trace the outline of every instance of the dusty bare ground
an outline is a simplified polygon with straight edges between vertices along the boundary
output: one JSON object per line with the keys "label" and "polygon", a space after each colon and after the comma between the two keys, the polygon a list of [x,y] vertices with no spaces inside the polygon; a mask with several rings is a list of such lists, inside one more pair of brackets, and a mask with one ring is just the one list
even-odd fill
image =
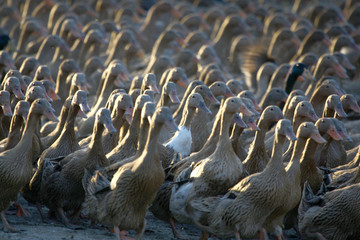
{"label": "dusty bare ground", "polygon": [[[6,233],[0,229],[0,240],[66,240],[70,239],[81,240],[93,240],[97,239],[110,240],[114,240],[116,239],[115,235],[105,228],[101,227],[98,229],[90,226],[90,221],[83,219],[81,221],[84,229],[79,230],[75,230],[64,227],[61,223],[57,222],[47,223],[43,223],[37,210],[34,206],[31,206],[20,196],[17,202],[23,205],[26,210],[31,214],[31,217],[19,217],[13,214],[12,215],[8,214],[6,216],[10,224],[20,230],[18,233]],[[172,233],[169,223],[166,223],[156,218],[149,212],[146,217],[147,222],[145,232],[142,239],[147,240],[162,240],[164,239],[175,240]],[[182,225],[178,224],[177,226],[181,235],[189,239],[200,239],[201,231],[190,225]],[[297,239],[290,237],[295,233],[286,231],[287,239]],[[130,231],[130,236],[135,236],[135,232]],[[43,208],[45,214],[47,214],[47,208]]]}

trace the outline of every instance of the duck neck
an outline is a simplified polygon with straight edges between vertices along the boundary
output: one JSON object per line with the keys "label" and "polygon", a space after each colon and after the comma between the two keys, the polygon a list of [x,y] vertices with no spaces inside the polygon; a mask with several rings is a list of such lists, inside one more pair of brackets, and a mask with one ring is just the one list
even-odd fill
{"label": "duck neck", "polygon": [[158,107],[167,106],[171,105],[170,104],[170,100],[168,94],[167,94],[164,92],[163,92],[160,99]]}
{"label": "duck neck", "polygon": [[286,83],[285,90],[288,95],[292,90],[295,84],[296,80],[298,76],[294,74],[290,74],[287,80],[286,79]]}
{"label": "duck neck", "polygon": [[158,140],[161,129],[162,125],[164,124],[156,123],[155,121],[155,124],[150,125],[150,130],[147,139],[144,151],[143,152],[143,156],[146,156],[143,158],[143,162],[151,165],[148,167],[153,167],[153,163],[155,162],[157,166],[157,167],[161,167],[161,163],[159,158],[158,155]]}
{"label": "duck neck", "polygon": [[301,167],[306,167],[306,169],[309,169],[316,170],[316,165],[314,156],[318,145],[318,143],[311,139],[308,139],[306,143],[305,148],[302,154],[300,162]]}
{"label": "duck neck", "polygon": [[253,148],[255,149],[265,145],[265,139],[266,133],[269,127],[269,125],[264,119],[260,119],[258,126],[259,126],[260,130],[256,131],[254,140],[253,141]]}
{"label": "duck neck", "polygon": [[266,167],[269,168],[267,167],[274,168],[272,167],[279,168],[283,168],[284,170],[284,166],[282,161],[283,147],[286,137],[282,135],[276,134],[275,137],[273,145],[271,158]]}
{"label": "duck neck", "polygon": [[133,118],[126,135],[124,138],[125,139],[119,139],[119,143],[125,141],[130,141],[136,143],[137,143],[139,128],[141,117],[141,109],[136,109],[134,113]]}
{"label": "duck neck", "polygon": [[67,132],[74,136],[76,138],[74,127],[75,127],[75,123],[76,117],[80,109],[79,105],[75,104],[72,104],[69,110],[69,112],[66,121],[64,125],[64,129],[63,132]]}
{"label": "duck neck", "polygon": [[324,108],[325,102],[325,97],[321,96],[316,90],[311,97],[310,102],[313,106],[315,111],[318,116],[322,116]]}
{"label": "duck neck", "polygon": [[328,117],[334,117],[335,115],[335,110],[327,105],[326,103],[325,105],[322,116],[323,118]]}
{"label": "duck neck", "polygon": [[5,147],[6,150],[10,148],[7,148],[14,143],[11,142],[18,142],[21,136],[21,128],[24,121],[22,117],[18,115],[14,115],[12,119],[7,140]]}
{"label": "duck neck", "polygon": [[301,124],[302,123],[308,121],[310,121],[308,117],[305,116],[295,115],[293,119],[293,130],[296,134],[298,128]]}
{"label": "duck neck", "polygon": [[115,79],[116,79],[116,75],[111,74],[109,73],[105,79],[104,83],[102,86],[101,92],[100,93],[98,97],[97,106],[104,106],[106,102],[112,91],[112,85]]}
{"label": "duck neck", "polygon": [[33,135],[35,134],[36,126],[39,122],[41,115],[29,112],[28,120],[25,126],[24,132],[22,137],[19,143],[24,141],[28,141],[31,143],[32,143]]}
{"label": "duck neck", "polygon": [[300,187],[300,182],[301,178],[300,171],[300,162],[301,156],[305,147],[306,141],[308,139],[304,138],[300,138],[296,141],[291,141],[294,142],[295,142],[294,147],[292,154],[291,159],[286,168],[288,175],[296,185],[296,186]]}
{"label": "duck neck", "polygon": [[40,48],[38,53],[36,57],[41,64],[47,64],[51,63],[53,58],[55,54],[56,47],[51,46],[49,42],[47,41],[43,43],[43,44]]}
{"label": "duck neck", "polygon": [[149,131],[150,125],[148,120],[146,119],[142,119],[141,124],[140,132],[139,133],[138,144],[138,148],[137,152],[140,153],[142,153],[144,151],[146,144]]}
{"label": "duck neck", "polygon": [[229,136],[229,129],[233,119],[234,113],[232,113],[222,112],[221,116],[220,133],[217,146],[216,151],[218,151],[225,148],[226,147],[228,147],[229,151],[231,149],[232,151],[232,147],[231,142]]}
{"label": "duck neck", "polygon": [[[94,125],[93,132],[90,144],[89,145],[88,159],[96,159],[99,163],[101,166],[110,164],[104,153],[102,142],[102,135],[104,130],[104,126],[102,123],[96,122]],[[96,156],[96,158],[93,157]]]}
{"label": "duck neck", "polygon": [[65,95],[67,91],[66,88],[66,79],[68,75],[68,73],[61,70],[59,70],[58,73],[56,81],[56,86],[55,93],[60,96],[61,99],[66,99],[67,95],[66,97]]}
{"label": "duck neck", "polygon": [[186,107],[183,112],[181,120],[179,126],[184,126],[189,129],[191,126],[191,122],[196,110],[196,108],[187,106]]}
{"label": "duck neck", "polygon": [[121,109],[117,109],[115,108],[112,112],[112,117],[111,115],[112,121],[114,126],[117,131],[119,131],[121,126],[122,126],[123,121],[126,121],[123,118],[125,111],[126,110]]}
{"label": "duck neck", "polygon": [[65,124],[68,116],[69,110],[69,108],[66,108],[64,105],[61,110],[60,116],[59,119],[60,119],[59,122],[56,127],[54,131],[52,132],[59,132],[59,131],[61,132],[64,127]]}

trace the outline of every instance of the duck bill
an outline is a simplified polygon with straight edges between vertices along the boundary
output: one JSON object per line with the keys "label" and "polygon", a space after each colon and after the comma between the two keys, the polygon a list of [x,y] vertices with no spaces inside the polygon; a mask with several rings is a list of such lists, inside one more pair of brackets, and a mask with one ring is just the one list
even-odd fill
{"label": "duck bill", "polygon": [[81,110],[79,110],[78,115],[80,118],[84,118],[84,119],[88,118],[86,114],[87,113],[85,113]]}
{"label": "duck bill", "polygon": [[29,111],[25,111],[27,112],[24,112],[22,116],[25,124],[26,124],[28,117]]}
{"label": "duck bill", "polygon": [[255,122],[256,121],[249,121],[251,122],[247,122],[247,124],[250,129],[255,131],[259,131],[260,129]]}
{"label": "duck bill", "polygon": [[124,82],[129,83],[131,82],[131,80],[129,76],[126,72],[123,72],[119,74],[119,76],[120,80]]}
{"label": "duck bill", "polygon": [[186,87],[190,84],[189,83],[188,79],[185,79],[181,80],[177,81],[177,82],[181,87],[186,88],[188,88]]}
{"label": "duck bill", "polygon": [[90,112],[90,108],[87,102],[85,103],[80,103],[79,106],[82,112],[86,113]]}
{"label": "duck bill", "polygon": [[114,80],[114,85],[119,88],[123,88],[125,86],[121,80],[119,76]]}
{"label": "duck bill", "polygon": [[154,93],[155,94],[159,94],[160,92],[157,86],[156,87],[156,83],[155,82],[151,84],[150,87],[150,91],[151,89]]}
{"label": "duck bill", "polygon": [[314,122],[316,122],[319,118],[314,111],[312,111],[308,113],[308,118],[309,118]]}
{"label": "duck bill", "polygon": [[304,82],[305,80],[303,76],[301,75],[300,74],[297,78],[297,81]]}
{"label": "duck bill", "polygon": [[360,112],[360,108],[358,104],[355,102],[351,104],[350,109],[355,112],[358,113]]}
{"label": "duck bill", "polygon": [[336,103],[335,109],[336,113],[341,117],[347,117],[347,114],[345,112],[341,103],[337,104]]}
{"label": "duck bill", "polygon": [[5,64],[7,68],[16,70],[16,66],[14,64],[12,60],[7,60],[5,63]]}
{"label": "duck bill", "polygon": [[182,17],[181,16],[180,12],[174,9],[173,8],[170,12],[172,15],[178,19]]}
{"label": "duck bill", "polygon": [[335,63],[331,66],[333,67],[340,78],[346,78],[348,77],[346,73],[346,71],[339,63]]}
{"label": "duck bill", "polygon": [[54,111],[56,111],[52,108],[48,109],[47,111],[45,111],[44,115],[51,121],[59,122],[57,121],[59,121],[57,117],[55,116]]}
{"label": "duck bill", "polygon": [[27,88],[27,83],[26,85],[25,81],[20,81],[20,87],[23,92],[26,92]]}
{"label": "duck bill", "polygon": [[3,114],[10,117],[12,116],[12,111],[10,105],[11,104],[7,104],[2,106]]}
{"label": "duck bill", "polygon": [[13,91],[14,94],[16,98],[21,100],[25,98],[23,92],[19,89],[17,89]]}
{"label": "duck bill", "polygon": [[46,100],[50,103],[54,102],[53,101],[50,97],[46,92],[44,89],[44,95]]}
{"label": "duck bill", "polygon": [[220,103],[215,97],[213,94],[210,94],[205,97],[213,104],[219,104]]}
{"label": "duck bill", "polygon": [[294,141],[298,140],[298,139],[295,134],[292,128],[288,128],[287,130],[286,128],[285,134],[289,141]]}
{"label": "duck bill", "polygon": [[174,90],[170,92],[169,97],[172,103],[177,104],[175,103],[180,103],[180,101],[175,90]]}
{"label": "duck bill", "polygon": [[262,109],[255,100],[252,100],[254,107],[256,111],[261,112],[262,110]]}
{"label": "duck bill", "polygon": [[315,79],[313,75],[312,74],[309,69],[305,68],[301,76],[303,76],[303,79],[306,80],[311,81],[315,81]]}
{"label": "duck bill", "polygon": [[109,122],[104,124],[104,125],[108,132],[113,133],[117,132],[116,131],[116,129],[111,121]]}
{"label": "duck bill", "polygon": [[125,119],[130,125],[132,122],[132,115],[128,114],[125,115]]}
{"label": "duck bill", "polygon": [[352,138],[350,137],[346,131],[339,131],[339,135],[341,136],[343,140],[348,142],[352,142]]}
{"label": "duck bill", "polygon": [[56,100],[60,100],[60,97],[55,93],[54,89],[50,88],[49,92],[48,93],[48,97],[49,95],[51,99],[55,101]]}
{"label": "duck bill", "polygon": [[337,130],[336,130],[334,126],[330,126],[329,131],[328,129],[327,134],[329,134],[333,139],[337,141],[342,140],[342,138],[339,134]]}
{"label": "duck bill", "polygon": [[54,84],[55,84],[55,83],[52,77],[50,76],[46,76],[44,79],[49,81]]}
{"label": "duck bill", "polygon": [[85,84],[87,89],[90,90],[88,89],[92,89],[92,85],[90,83],[86,82]]}
{"label": "duck bill", "polygon": [[329,47],[331,47],[332,43],[328,37],[324,37],[322,40],[322,43]]}
{"label": "duck bill", "polygon": [[246,128],[248,127],[247,125],[242,119],[240,115],[236,113],[234,116],[234,121],[236,125],[242,128]]}
{"label": "duck bill", "polygon": [[326,142],[326,140],[320,135],[318,131],[316,131],[312,133],[311,138],[312,139],[319,144],[327,143]]}
{"label": "duck bill", "polygon": [[128,115],[132,116],[133,112],[133,108],[131,107],[127,107],[124,114],[127,115]]}
{"label": "duck bill", "polygon": [[90,10],[86,11],[86,14],[91,17],[98,18],[98,13],[94,11]]}
{"label": "duck bill", "polygon": [[172,117],[165,122],[165,123],[170,130],[177,131],[179,130],[177,125]]}
{"label": "duck bill", "polygon": [[356,70],[356,67],[352,64],[350,62],[345,56],[344,58],[341,62],[341,65],[346,69],[352,70]]}
{"label": "duck bill", "polygon": [[210,115],[212,112],[209,110],[204,102],[205,101],[200,101],[199,105],[198,106],[199,109],[206,113]]}
{"label": "duck bill", "polygon": [[241,106],[240,107],[240,112],[246,116],[247,116],[249,117],[254,115],[255,114],[244,105],[243,105]]}
{"label": "duck bill", "polygon": [[228,98],[231,97],[235,97],[235,96],[231,91],[229,88],[227,88],[224,95],[226,95],[224,96]]}

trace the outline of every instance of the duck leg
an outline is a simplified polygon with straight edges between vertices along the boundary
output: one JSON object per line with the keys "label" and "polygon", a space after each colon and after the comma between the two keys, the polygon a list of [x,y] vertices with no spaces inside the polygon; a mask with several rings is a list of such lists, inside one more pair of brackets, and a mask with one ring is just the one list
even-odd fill
{"label": "duck leg", "polygon": [[14,201],[13,206],[17,208],[16,216],[29,217],[31,217],[31,214],[23,208],[21,204],[18,204],[16,201],[15,203]]}
{"label": "duck leg", "polygon": [[131,237],[125,236],[129,233],[126,231],[120,231],[120,230],[118,226],[114,226],[114,231],[118,240],[134,240],[136,239]]}
{"label": "duck leg", "polygon": [[239,231],[234,232],[235,235],[235,239],[237,240],[241,240],[241,239]]}
{"label": "duck leg", "polygon": [[146,221],[144,218],[144,220],[137,230],[136,231],[136,238],[134,239],[141,239],[143,235],[145,230]]}
{"label": "duck leg", "polygon": [[68,219],[65,215],[63,208],[59,207],[61,208],[58,208],[56,212],[58,216],[66,227],[73,229],[82,229],[82,227],[74,225],[71,224]]}
{"label": "duck leg", "polygon": [[204,231],[202,231],[202,236],[201,234],[200,240],[208,240],[208,236],[206,232]]}
{"label": "duck leg", "polygon": [[177,231],[174,220],[171,216],[171,218],[169,220],[172,230],[174,237],[180,239],[188,239],[184,237],[180,235],[181,234]]}
{"label": "duck leg", "polygon": [[309,236],[312,238],[320,240],[326,240],[326,239],[321,233],[317,232],[313,233],[315,232],[310,232],[309,229],[306,229],[306,233],[308,237]]}
{"label": "duck leg", "polygon": [[0,211],[2,212],[0,213],[3,225],[3,230],[6,232],[18,232],[18,230],[10,226],[8,222],[5,217],[5,213],[4,211]]}
{"label": "duck leg", "polygon": [[259,236],[260,240],[268,240],[268,236],[266,231],[263,227],[260,231],[259,229]]}

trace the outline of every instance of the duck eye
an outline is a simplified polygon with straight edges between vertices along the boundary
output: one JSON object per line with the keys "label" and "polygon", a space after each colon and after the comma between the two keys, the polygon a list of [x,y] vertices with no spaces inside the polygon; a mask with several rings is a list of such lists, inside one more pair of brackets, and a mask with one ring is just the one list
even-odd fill
{"label": "duck eye", "polygon": [[305,105],[302,103],[301,106],[302,107]]}
{"label": "duck eye", "polygon": [[329,86],[326,86],[326,88],[329,88]]}
{"label": "duck eye", "polygon": [[320,122],[325,123],[325,121],[323,120]]}
{"label": "duck eye", "polygon": [[194,94],[192,97],[193,98],[195,98]]}
{"label": "duck eye", "polygon": [[271,111],[273,111],[273,108],[270,108]]}
{"label": "duck eye", "polygon": [[217,86],[220,86],[220,84],[217,84]]}
{"label": "duck eye", "polygon": [[234,102],[233,98],[231,101],[232,102]]}
{"label": "duck eye", "polygon": [[202,87],[198,88],[201,90],[204,88]]}

